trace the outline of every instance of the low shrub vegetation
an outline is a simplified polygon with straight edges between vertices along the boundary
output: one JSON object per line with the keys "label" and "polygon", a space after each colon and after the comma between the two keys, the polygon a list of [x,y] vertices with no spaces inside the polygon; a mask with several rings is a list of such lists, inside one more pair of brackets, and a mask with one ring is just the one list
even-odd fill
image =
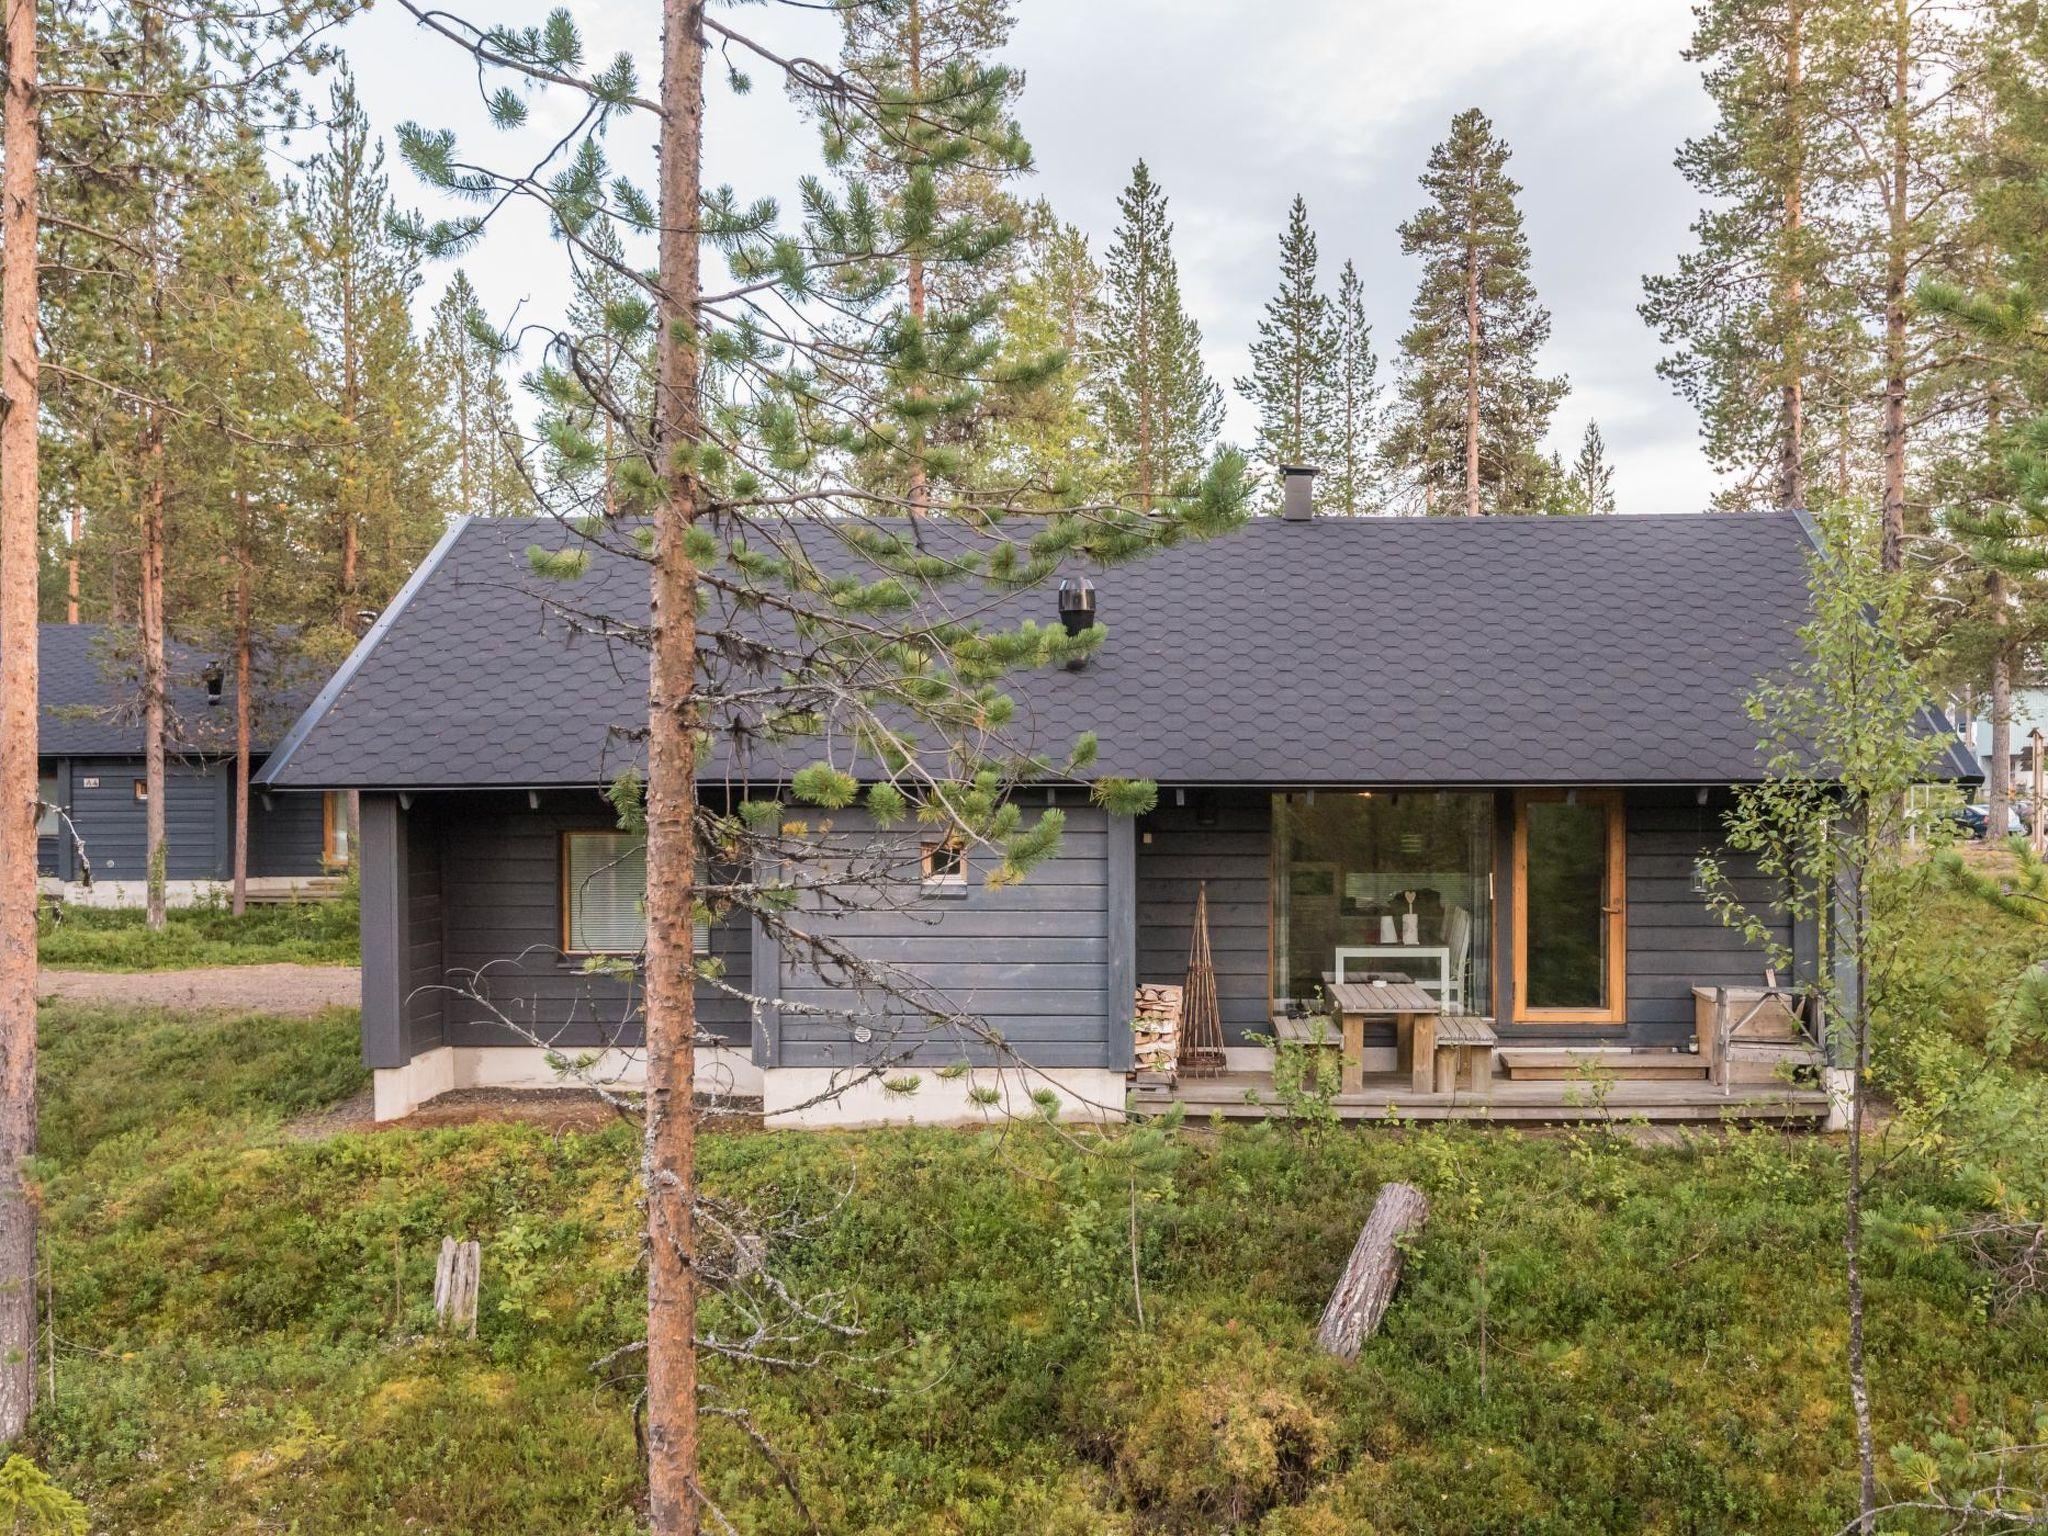
{"label": "low shrub vegetation", "polygon": [[129,972],[286,962],[335,965],[359,964],[358,905],[352,888],[339,899],[252,906],[240,918],[233,915],[225,902],[215,901],[169,910],[164,931],[151,932],[140,908],[105,909],[70,905],[47,911],[39,925],[39,963],[50,968]]}
{"label": "low shrub vegetation", "polygon": [[[1748,1130],[1647,1150],[1605,1130],[1550,1137],[1454,1128],[1352,1132],[1269,1128],[1067,1136],[1051,1129],[715,1135],[704,1146],[704,1175],[718,1193],[802,1217],[803,1234],[773,1256],[793,1288],[842,1293],[863,1335],[828,1347],[815,1370],[708,1365],[719,1402],[745,1405],[785,1459],[780,1471],[729,1421],[707,1425],[712,1492],[749,1534],[1264,1532],[1830,1531],[1854,1508],[1854,1464],[1843,1398],[1839,1148],[1817,1137]],[[352,1018],[199,1020],[47,1007],[42,1188],[59,1349],[56,1386],[23,1449],[109,1531],[621,1533],[638,1529],[632,1362],[592,1365],[639,1335],[643,1308],[633,1129],[559,1135],[517,1124],[299,1140],[282,1133],[289,1115],[358,1086]],[[1977,1271],[1952,1244],[1904,1239],[1876,1253],[1871,1287],[1877,1418],[1886,1444],[2027,1437],[2048,1401],[2048,1318],[2038,1301],[1994,1322]],[[1423,1186],[1434,1209],[1383,1331],[1350,1368],[1311,1349],[1317,1314],[1380,1184],[1394,1177]],[[483,1303],[475,1341],[438,1338],[430,1315],[434,1253],[448,1233],[482,1241]],[[1904,1155],[1874,1202],[1905,1222],[1968,1212],[1977,1192],[1935,1159]]]}

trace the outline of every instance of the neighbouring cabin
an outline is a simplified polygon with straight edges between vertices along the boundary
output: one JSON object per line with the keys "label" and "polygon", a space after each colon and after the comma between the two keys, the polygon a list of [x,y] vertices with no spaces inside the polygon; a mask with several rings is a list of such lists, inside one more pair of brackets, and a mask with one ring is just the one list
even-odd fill
{"label": "neighbouring cabin", "polygon": [[[38,824],[38,874],[45,891],[68,901],[107,905],[139,905],[148,876],[146,768],[134,686],[113,634],[102,626],[44,624],[40,628],[39,798],[45,807]],[[167,895],[172,904],[188,903],[223,889],[232,876],[234,815],[233,688],[224,666],[188,648],[171,647],[165,818]],[[323,895],[347,861],[347,818],[342,795],[307,796],[251,791],[248,866],[254,896]],[[308,700],[304,690],[282,689],[258,706],[252,733],[252,773],[262,767],[280,726]]]}
{"label": "neighbouring cabin", "polygon": [[[1108,815],[1071,783],[1023,790],[1026,817],[1056,805],[1067,819],[1059,851],[1020,883],[989,886],[983,855],[914,824],[878,829],[859,810],[812,815],[827,867],[865,871],[853,889],[801,900],[788,939],[737,915],[694,935],[715,973],[697,984],[701,1084],[762,1100],[772,1122],[977,1118],[986,1099],[1048,1089],[1076,1116],[1184,1101],[1202,1113],[1272,1113],[1275,1040],[1330,1038],[1345,1059],[1340,1114],[1559,1119],[1617,1109],[1670,1119],[1825,1115],[1818,1022],[1799,1015],[1798,990],[1825,962],[1818,934],[1775,919],[1786,972],[1708,909],[1701,859],[1722,861],[1743,901],[1768,915],[1778,894],[1720,844],[1732,789],[1760,770],[1748,693],[1794,655],[1812,537],[1796,514],[1683,518],[1257,521],[1241,532],[1092,575],[1111,641],[1081,669],[1020,676],[1014,690],[1045,751],[1087,728],[1102,738],[1101,771],[1155,780],[1158,805],[1140,818]],[[632,759],[620,736],[644,708],[645,658],[562,627],[524,569],[536,526],[469,521],[454,528],[273,756],[263,778],[277,795],[362,793],[365,1051],[386,1118],[455,1087],[553,1084],[565,1053],[631,1084],[641,1069],[636,954],[644,927],[645,848],[618,827],[601,787]],[[1221,1029],[1221,1077],[1134,1062],[1132,1024],[1140,989],[1155,1009],[1185,977],[1201,899]],[[1755,1016],[1754,998],[1810,1034],[1767,1043],[1802,1081],[1716,1080],[1713,1065]],[[644,573],[630,562],[597,558],[576,597],[587,612],[644,613]],[[1697,597],[1735,569],[1746,573],[1741,625]],[[760,779],[711,762],[705,794],[762,793]],[[997,618],[1038,617],[1050,594],[1030,591],[995,602]],[[1942,771],[1966,779],[1976,765],[1954,744]]]}

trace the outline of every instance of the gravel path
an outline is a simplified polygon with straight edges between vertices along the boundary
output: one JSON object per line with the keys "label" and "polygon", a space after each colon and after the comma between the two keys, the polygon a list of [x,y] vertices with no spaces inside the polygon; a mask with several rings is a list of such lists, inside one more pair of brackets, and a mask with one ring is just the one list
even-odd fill
{"label": "gravel path", "polygon": [[54,997],[119,1005],[309,1015],[333,1006],[357,1007],[360,1001],[360,970],[354,967],[281,963],[133,973],[43,969],[38,976],[38,997]]}

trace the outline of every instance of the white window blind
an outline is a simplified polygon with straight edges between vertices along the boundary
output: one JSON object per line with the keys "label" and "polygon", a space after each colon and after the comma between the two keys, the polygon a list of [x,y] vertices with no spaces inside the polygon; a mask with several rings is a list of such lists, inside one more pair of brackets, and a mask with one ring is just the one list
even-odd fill
{"label": "white window blind", "polygon": [[576,832],[567,837],[566,899],[568,910],[568,949],[585,953],[636,954],[645,946],[646,851],[644,837],[622,832]]}
{"label": "white window blind", "polygon": [[[644,837],[638,834],[593,831],[569,833],[567,840],[568,950],[582,953],[637,954],[645,944],[646,852]],[[693,924],[693,949],[699,956],[709,952],[708,924],[700,919]]]}

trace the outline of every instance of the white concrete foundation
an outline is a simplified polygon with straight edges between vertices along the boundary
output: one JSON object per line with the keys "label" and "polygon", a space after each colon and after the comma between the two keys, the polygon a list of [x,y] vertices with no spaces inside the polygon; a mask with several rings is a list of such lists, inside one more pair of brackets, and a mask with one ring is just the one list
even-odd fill
{"label": "white concrete foundation", "polygon": [[[73,906],[88,908],[140,908],[147,904],[147,880],[95,880],[91,886],[44,877],[38,880],[39,894]],[[252,900],[271,903],[301,899],[320,900],[339,889],[341,880],[329,877],[250,877],[246,886]],[[231,883],[213,880],[167,880],[165,898],[168,907],[181,908],[216,902],[226,904],[232,896]]]}
{"label": "white concrete foundation", "polygon": [[[558,1073],[549,1063],[549,1052],[533,1046],[462,1047],[443,1046],[419,1055],[402,1068],[377,1069],[373,1074],[374,1119],[381,1122],[401,1118],[442,1094],[464,1089],[549,1089],[579,1086],[579,1078]],[[756,1098],[762,1092],[762,1073],[745,1048],[699,1046],[695,1068],[699,1093]],[[613,1050],[599,1053],[583,1079],[603,1087],[637,1092],[645,1083],[645,1057],[638,1051]],[[578,1060],[581,1053],[565,1049],[562,1055]]]}
{"label": "white concrete foundation", "polygon": [[[895,1124],[964,1125],[1040,1116],[1033,1094],[1047,1090],[1058,1097],[1058,1120],[1071,1124],[1122,1120],[1127,1096],[1124,1072],[1098,1068],[1068,1068],[1039,1071],[1014,1068],[978,1069],[948,1080],[927,1069],[893,1071],[880,1078],[863,1078],[852,1069],[778,1068],[763,1073],[762,1094],[767,1125],[779,1127],[849,1128]],[[972,1092],[977,1087],[995,1090],[994,1103],[977,1103]],[[886,1085],[914,1080],[913,1091],[894,1091]]]}
{"label": "white concrete foundation", "polygon": [[1854,1069],[1829,1067],[1822,1070],[1822,1085],[1828,1095],[1829,1107],[1826,1129],[1832,1132],[1846,1131],[1850,1124],[1856,1076]]}

